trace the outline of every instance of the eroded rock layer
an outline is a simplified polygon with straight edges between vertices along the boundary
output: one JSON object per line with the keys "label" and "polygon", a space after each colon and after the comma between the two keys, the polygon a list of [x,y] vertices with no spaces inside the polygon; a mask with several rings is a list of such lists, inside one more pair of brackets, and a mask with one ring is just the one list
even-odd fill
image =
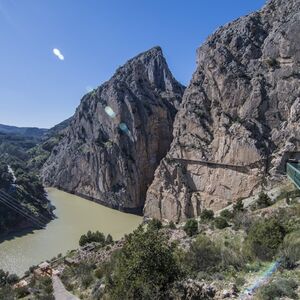
{"label": "eroded rock layer", "polygon": [[220,28],[197,51],[197,67],[189,86],[185,92],[182,103],[174,123],[174,139],[169,152],[161,162],[155,174],[155,178],[147,193],[147,198],[144,210],[145,216],[178,220],[197,216],[203,207],[208,208],[219,209],[227,205],[228,201],[234,201],[240,197],[247,197],[267,185],[272,185],[283,174],[286,159],[300,156],[300,0],[271,0],[259,11],[239,19]]}

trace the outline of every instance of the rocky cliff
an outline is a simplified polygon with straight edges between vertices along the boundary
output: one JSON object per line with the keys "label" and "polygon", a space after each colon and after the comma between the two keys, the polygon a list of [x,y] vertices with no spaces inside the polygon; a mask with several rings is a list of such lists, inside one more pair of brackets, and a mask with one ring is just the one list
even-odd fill
{"label": "rocky cliff", "polygon": [[299,157],[300,149],[300,0],[271,0],[261,10],[239,19],[219,29],[197,50],[197,68],[189,85],[184,94],[183,100],[174,123],[174,139],[169,152],[161,162],[155,174],[155,178],[147,193],[147,198],[144,210],[145,216],[170,219],[177,221],[198,215],[203,207],[217,209],[224,207],[230,201],[234,201],[240,197],[247,197],[264,187],[274,185],[283,173],[286,160],[291,157]]}
{"label": "rocky cliff", "polygon": [[87,197],[105,205],[125,211],[140,213],[143,208],[147,189],[153,180],[154,173],[160,161],[166,154],[169,149],[172,139],[173,122],[178,107],[182,99],[184,88],[173,78],[159,46],[137,56],[118,69],[112,78],[98,88],[83,97],[81,103],[64,134],[63,138],[53,150],[51,155],[43,167],[42,176],[45,184]]}

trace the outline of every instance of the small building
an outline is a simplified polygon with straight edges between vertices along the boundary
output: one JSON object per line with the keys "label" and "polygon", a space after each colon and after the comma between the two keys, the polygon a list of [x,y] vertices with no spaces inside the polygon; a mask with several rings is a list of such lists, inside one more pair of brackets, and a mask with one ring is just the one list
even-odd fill
{"label": "small building", "polygon": [[15,288],[22,288],[28,286],[28,282],[27,281],[23,279],[23,280],[20,281],[13,286]]}
{"label": "small building", "polygon": [[65,264],[69,266],[73,266],[77,264],[77,261],[71,258],[67,257],[64,259]]}
{"label": "small building", "polygon": [[52,270],[51,266],[48,262],[44,262],[40,264],[37,269],[34,270],[34,275],[37,276],[52,276]]}

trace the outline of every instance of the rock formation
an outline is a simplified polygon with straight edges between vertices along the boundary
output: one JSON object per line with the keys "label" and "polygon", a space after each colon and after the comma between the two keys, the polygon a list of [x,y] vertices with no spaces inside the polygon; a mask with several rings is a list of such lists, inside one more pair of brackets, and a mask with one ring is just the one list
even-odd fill
{"label": "rock formation", "polygon": [[181,101],[184,88],[173,78],[159,46],[137,56],[118,69],[111,79],[93,91],[84,96],[62,138],[43,167],[42,174],[44,182],[47,186],[53,186],[89,198],[98,202],[120,210],[141,213],[143,208],[147,189],[153,180],[154,173],[161,159],[166,155],[171,143],[174,117]]}
{"label": "rock formation", "polygon": [[145,216],[168,219],[177,221],[198,215],[202,208],[219,209],[241,197],[247,197],[264,187],[273,185],[283,173],[286,160],[291,157],[300,157],[300,0],[271,0],[259,11],[241,18],[218,29],[197,51],[197,68],[189,85],[185,91],[182,103],[174,123],[174,138],[170,150],[155,172],[155,178],[148,191],[144,212]]}

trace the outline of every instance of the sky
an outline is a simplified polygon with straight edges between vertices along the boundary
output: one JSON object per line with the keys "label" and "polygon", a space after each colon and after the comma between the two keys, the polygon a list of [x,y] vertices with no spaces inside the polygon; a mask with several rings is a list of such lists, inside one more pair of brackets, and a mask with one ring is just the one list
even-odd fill
{"label": "sky", "polygon": [[183,84],[188,85],[196,66],[196,49],[220,26],[260,8],[265,4],[265,0],[42,0],[0,0],[0,123],[10,125],[49,128],[72,116],[82,97],[89,89],[97,87],[109,79],[117,68],[136,55],[157,45],[161,46],[174,77]]}

